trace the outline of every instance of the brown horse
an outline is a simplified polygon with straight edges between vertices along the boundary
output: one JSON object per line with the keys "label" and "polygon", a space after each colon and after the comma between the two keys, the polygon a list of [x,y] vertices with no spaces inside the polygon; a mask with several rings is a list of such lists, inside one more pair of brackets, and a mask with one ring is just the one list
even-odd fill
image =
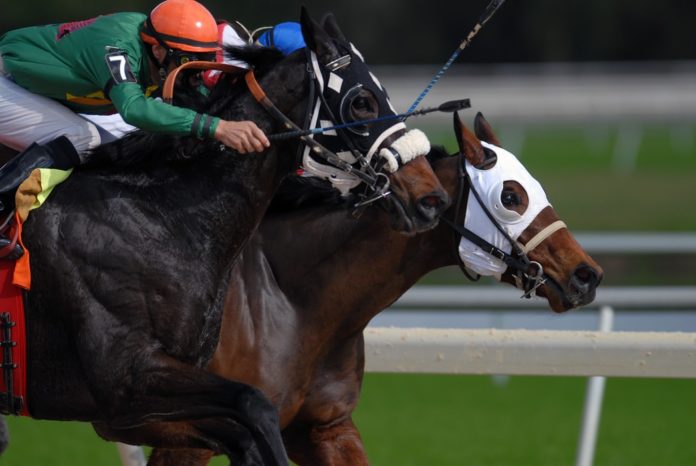
{"label": "brown horse", "polygon": [[[428,271],[459,263],[459,233],[443,222],[436,229],[409,238],[392,231],[386,214],[373,209],[356,221],[333,206],[317,205],[303,209],[274,212],[266,216],[260,229],[247,246],[235,268],[227,296],[218,346],[208,367],[213,373],[259,387],[279,409],[284,443],[291,459],[301,466],[368,465],[360,434],[350,418],[359,398],[364,367],[363,329],[376,314],[390,305]],[[532,284],[558,313],[591,302],[603,273],[600,267],[584,252],[565,227],[539,236],[550,225],[559,225],[555,211],[547,205],[516,239],[523,245],[539,244],[527,253],[531,276],[536,278],[537,267],[542,266],[545,280]],[[461,169],[465,163],[484,169],[492,165],[488,144],[500,145],[485,119],[479,114],[476,119],[476,136],[455,119],[461,155],[431,154],[432,167],[450,195],[455,199],[468,190]],[[214,452],[207,450],[154,450],[149,464],[205,465]],[[531,194],[516,180],[507,180],[500,196],[503,205],[519,214],[532,207]],[[149,427],[175,437],[190,431],[189,424],[170,423]],[[442,217],[457,222],[466,216],[467,202],[460,202]],[[511,266],[499,277],[504,281],[519,283],[527,294],[530,290]]]}
{"label": "brown horse", "polygon": [[[25,243],[31,252],[32,286],[27,308],[28,392],[26,400],[4,395],[0,399],[0,411],[16,413],[24,400],[31,415],[37,419],[78,420],[109,427],[110,438],[169,448],[209,448],[226,454],[238,464],[288,464],[278,424],[277,410],[258,389],[242,382],[225,379],[204,370],[216,348],[227,291],[235,261],[262,218],[283,177],[297,168],[298,141],[275,145],[263,153],[242,156],[196,138],[137,134],[95,152],[95,166],[81,167],[56,189],[48,203],[31,215],[24,228]],[[318,25],[303,10],[302,25],[309,52],[299,51],[285,58],[268,49],[239,50],[248,63],[257,65],[260,86],[266,93],[265,108],[241,85],[214,89],[219,93],[209,112],[232,120],[253,119],[268,134],[288,128],[277,115],[281,113],[301,127],[314,103],[309,91],[319,73],[330,73],[332,84],[314,94],[328,93],[323,109],[334,115],[344,114],[359,119],[394,113],[358,51],[344,39],[333,20]],[[393,203],[390,216],[401,230],[412,233],[435,226],[437,215],[447,206],[447,196],[424,157],[419,157],[389,175]],[[403,136],[402,125],[384,135],[372,125],[368,135],[344,135],[357,158],[366,147],[376,151],[390,147]],[[176,436],[153,433],[132,437],[132,428],[150,423],[186,421],[191,430]],[[112,163],[99,166],[100,155]],[[358,90],[349,96],[349,83]]]}

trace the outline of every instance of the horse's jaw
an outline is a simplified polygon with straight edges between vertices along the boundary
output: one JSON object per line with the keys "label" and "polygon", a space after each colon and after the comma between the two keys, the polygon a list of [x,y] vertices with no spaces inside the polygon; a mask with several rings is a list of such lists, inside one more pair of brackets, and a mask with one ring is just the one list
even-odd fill
{"label": "horse's jaw", "polygon": [[[546,277],[545,283],[536,289],[536,295],[546,299],[551,310],[557,313],[563,313],[589,304],[593,302],[596,296],[596,291],[594,288],[585,292],[581,292],[561,286],[554,278]],[[518,288],[513,275],[509,273],[505,273],[498,280]]]}

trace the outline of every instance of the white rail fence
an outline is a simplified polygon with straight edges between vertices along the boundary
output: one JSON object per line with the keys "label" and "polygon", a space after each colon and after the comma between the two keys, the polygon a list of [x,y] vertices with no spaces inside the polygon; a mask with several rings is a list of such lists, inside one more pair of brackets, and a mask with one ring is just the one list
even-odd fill
{"label": "white rail fence", "polygon": [[427,373],[432,374],[483,374],[565,376],[659,377],[682,378],[696,378],[696,333],[654,332],[549,331],[541,330],[455,329],[391,328],[370,328],[365,332],[366,344],[366,370],[372,372]]}
{"label": "white rail fence", "polygon": [[[366,371],[408,373],[573,376],[589,377],[575,466],[592,466],[601,411],[605,377],[639,377],[696,378],[696,332],[611,332],[614,310],[696,310],[696,286],[679,287],[599,287],[595,302],[580,312],[600,311],[599,331],[583,330],[527,330],[448,328],[442,329],[418,328],[370,327],[365,331]],[[539,300],[521,300],[517,292],[508,287],[468,286],[418,286],[407,292],[391,308],[450,309],[464,310],[481,309],[510,309],[543,308],[547,305]],[[696,235],[648,233],[640,234],[597,234],[577,235],[580,244],[591,252],[637,253],[696,253]],[[123,466],[145,466],[145,458],[140,447],[118,444]]]}
{"label": "white rail fence", "polygon": [[[546,124],[560,122],[614,121],[619,122],[665,121],[674,122],[692,121],[693,111],[696,106],[696,61],[686,62],[656,63],[651,66],[640,63],[627,64],[575,63],[476,65],[455,64],[424,101],[423,106],[429,106],[449,100],[467,97],[471,98],[474,109],[483,109],[490,121],[503,121],[523,123],[540,122]],[[419,90],[429,81],[439,65],[428,66],[374,67],[375,73],[389,91],[390,99],[396,108],[406,110]],[[435,113],[427,119],[448,122],[447,114]]]}

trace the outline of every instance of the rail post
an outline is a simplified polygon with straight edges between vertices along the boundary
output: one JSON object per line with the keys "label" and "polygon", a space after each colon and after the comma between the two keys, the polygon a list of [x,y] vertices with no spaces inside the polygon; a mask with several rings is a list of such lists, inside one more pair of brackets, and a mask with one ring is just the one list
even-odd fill
{"label": "rail post", "polygon": [[[578,449],[575,466],[592,466],[597,439],[606,379],[604,376],[593,376],[588,379],[586,395]],[[613,325],[613,321],[614,315],[613,308],[605,305],[600,307],[599,317],[600,323],[599,328],[600,332],[611,332]]]}
{"label": "rail post", "polygon": [[147,462],[142,448],[138,446],[130,445],[122,443],[117,443],[117,447],[121,461],[123,466],[146,466]]}

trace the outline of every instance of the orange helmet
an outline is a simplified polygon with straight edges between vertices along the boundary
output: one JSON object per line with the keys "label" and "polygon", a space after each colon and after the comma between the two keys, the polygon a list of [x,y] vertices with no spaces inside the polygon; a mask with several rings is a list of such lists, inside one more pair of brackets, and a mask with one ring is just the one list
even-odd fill
{"label": "orange helmet", "polygon": [[159,44],[166,48],[196,53],[218,51],[218,29],[216,21],[210,12],[201,4],[194,0],[166,0],[154,8],[145,22],[141,32],[141,39],[146,43],[154,45]]}

